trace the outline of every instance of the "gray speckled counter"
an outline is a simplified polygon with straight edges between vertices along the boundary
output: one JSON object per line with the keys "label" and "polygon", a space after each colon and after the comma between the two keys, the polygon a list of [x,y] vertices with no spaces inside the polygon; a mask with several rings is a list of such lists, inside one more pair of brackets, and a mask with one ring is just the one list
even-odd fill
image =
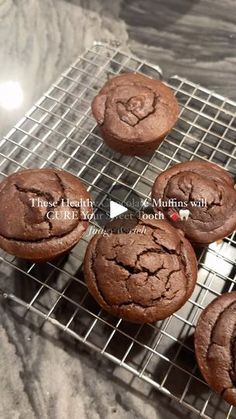
{"label": "gray speckled counter", "polygon": [[[17,110],[9,111],[0,108],[0,132],[3,136],[11,127],[74,59],[95,40],[108,41],[116,39],[128,50],[162,67],[166,76],[178,73],[235,100],[236,62],[235,53],[236,29],[235,0],[216,1],[206,0],[131,0],[127,1],[93,0],[0,0],[0,85],[10,80],[18,82],[23,92],[23,103]],[[124,372],[99,356],[91,353],[81,345],[75,345],[51,325],[46,323],[42,331],[38,330],[39,321],[37,317],[22,319],[21,313],[13,310],[3,301],[0,305],[0,340],[1,344],[0,369],[1,378],[0,383],[0,419],[48,418],[52,419],[115,418],[139,419],[171,418],[192,416],[176,404],[137,380],[132,381],[132,389],[124,384],[129,381]]]}

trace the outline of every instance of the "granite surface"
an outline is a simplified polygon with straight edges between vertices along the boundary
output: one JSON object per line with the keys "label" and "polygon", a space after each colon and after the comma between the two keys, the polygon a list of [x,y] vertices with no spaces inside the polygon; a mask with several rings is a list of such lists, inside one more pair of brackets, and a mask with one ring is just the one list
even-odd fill
{"label": "granite surface", "polygon": [[[107,41],[118,40],[125,49],[162,67],[166,77],[177,73],[231,98],[236,99],[235,83],[236,79],[235,65],[236,25],[235,0],[214,1],[208,0],[131,0],[127,1],[93,0],[0,0],[0,84],[10,80],[18,82],[23,91],[23,102],[19,108],[9,112],[0,107],[0,134],[4,136],[12,126],[70,63],[95,40]],[[0,369],[0,419],[48,418],[53,419],[113,418],[142,419],[192,417],[184,409],[140,382],[132,382],[132,388],[125,386],[125,380],[119,368],[79,344],[75,345],[51,325],[47,323],[40,329],[41,320],[36,316],[22,318],[20,310],[7,305],[3,299],[0,305],[0,340],[1,344]]]}

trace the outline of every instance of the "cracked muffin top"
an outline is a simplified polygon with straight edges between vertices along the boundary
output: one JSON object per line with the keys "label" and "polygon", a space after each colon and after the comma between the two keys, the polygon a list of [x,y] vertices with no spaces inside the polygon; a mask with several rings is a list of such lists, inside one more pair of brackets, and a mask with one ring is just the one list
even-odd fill
{"label": "cracked muffin top", "polygon": [[[156,179],[153,186],[152,193],[154,208],[162,209],[169,220],[178,228],[184,231],[185,235],[191,242],[202,245],[208,244],[217,240],[222,239],[235,230],[236,226],[236,193],[233,180],[226,170],[213,163],[196,160],[175,165],[160,174]],[[176,220],[172,221],[173,211],[178,215],[181,208],[189,210],[189,215],[187,219]],[[178,203],[178,207],[173,206]]]}
{"label": "cracked muffin top", "polygon": [[[175,229],[167,222],[163,220],[156,220],[152,221],[139,219],[135,228],[128,233],[113,233],[107,236],[98,234],[93,237],[87,248],[84,263],[85,278],[90,292],[99,304],[107,311],[126,320],[137,323],[153,322],[166,318],[181,307],[185,303],[192,293],[196,282],[197,274],[197,266],[195,254],[189,242],[183,237],[182,233]],[[137,233],[137,224],[140,228],[141,234]]]}
{"label": "cracked muffin top", "polygon": [[146,153],[152,146],[156,148],[158,144],[171,129],[177,120],[178,114],[178,106],[177,101],[171,89],[159,80],[155,80],[141,74],[129,73],[119,75],[108,80],[98,94],[93,100],[92,105],[92,110],[97,122],[101,129],[105,139],[111,147],[126,154],[130,154],[144,152],[146,147]]}
{"label": "cracked muffin top", "polygon": [[230,292],[219,296],[204,309],[197,323],[195,335],[195,351],[199,367],[206,381],[213,390],[219,393],[227,402],[236,406],[236,292]]}
{"label": "cracked muffin top", "polygon": [[85,188],[78,178],[62,170],[50,169],[28,169],[13,174],[7,177],[0,185],[0,247],[12,254],[19,257],[36,261],[40,260],[43,261],[51,259],[68,250],[75,245],[87,227],[88,223],[86,219],[86,215],[91,212],[90,197]]}

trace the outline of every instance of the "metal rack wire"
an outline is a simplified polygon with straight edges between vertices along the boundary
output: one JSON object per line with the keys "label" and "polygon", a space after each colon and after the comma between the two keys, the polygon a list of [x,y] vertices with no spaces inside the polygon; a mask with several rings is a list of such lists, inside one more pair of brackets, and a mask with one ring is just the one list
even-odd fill
{"label": "metal rack wire", "polygon": [[[96,44],[75,62],[0,143],[0,162],[1,178],[22,168],[54,166],[62,168],[80,177],[87,186],[97,204],[96,212],[104,211],[104,200],[111,198],[122,204],[132,198],[134,192],[140,197],[149,199],[152,183],[159,172],[178,162],[197,158],[218,163],[235,176],[236,172],[235,119],[236,104],[204,88],[178,76],[171,77],[168,83],[174,90],[181,106],[181,115],[177,125],[152,156],[143,158],[122,156],[106,147],[100,137],[90,109],[91,99],[110,76],[121,72],[136,71],[155,77],[162,77],[161,70],[121,51],[117,48],[102,44]],[[41,265],[17,260],[1,251],[0,256],[2,277],[0,281],[1,293],[6,299],[24,308],[25,314],[32,311],[42,318],[42,323],[49,321],[74,338],[99,352],[114,362],[179,402],[199,416],[206,418],[236,418],[236,410],[211,392],[200,375],[195,362],[192,339],[196,322],[202,309],[219,294],[235,289],[236,271],[235,263],[236,247],[236,235],[232,234],[221,243],[213,244],[198,254],[199,274],[194,294],[184,307],[166,320],[150,325],[136,326],[112,317],[100,309],[87,292],[81,268],[84,253],[89,237],[88,233],[66,258]],[[19,275],[24,282],[26,292],[15,285]]]}

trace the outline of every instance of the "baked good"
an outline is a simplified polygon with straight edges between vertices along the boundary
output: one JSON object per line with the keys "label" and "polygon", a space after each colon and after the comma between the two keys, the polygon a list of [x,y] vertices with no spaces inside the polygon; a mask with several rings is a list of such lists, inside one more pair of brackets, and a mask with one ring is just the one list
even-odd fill
{"label": "baked good", "polygon": [[13,174],[7,177],[0,185],[0,247],[9,253],[22,258],[37,261],[44,261],[49,260],[67,251],[77,243],[88,226],[88,219],[87,215],[92,212],[90,196],[78,178],[62,170],[50,169],[28,169]]}
{"label": "baked good", "polygon": [[195,351],[200,371],[211,388],[222,396],[227,402],[236,406],[236,292],[232,292],[223,294],[208,305],[202,313],[197,323],[195,335]]}
{"label": "baked good", "polygon": [[236,229],[236,191],[234,188],[234,182],[227,171],[215,164],[205,161],[196,160],[177,164],[163,172],[157,177],[154,183],[152,191],[153,204],[154,208],[163,210],[165,215],[174,226],[183,230],[187,238],[193,243],[200,245],[206,245],[212,242],[222,239],[232,232]]}
{"label": "baked good", "polygon": [[92,105],[92,112],[101,130],[105,142],[113,149],[123,154],[132,155],[143,155],[148,153],[154,151],[177,121],[178,115],[178,106],[176,98],[170,88],[169,88],[159,80],[155,80],[140,74],[129,73],[119,75],[106,82],[104,86],[93,100]]}
{"label": "baked good", "polygon": [[142,323],[153,322],[166,318],[176,311],[185,303],[192,293],[196,282],[197,274],[197,266],[195,254],[190,244],[184,237],[182,233],[175,229],[165,220],[149,220],[139,219],[131,231],[112,233],[107,235],[97,234],[90,241],[87,248],[84,261],[84,271],[88,289],[100,306],[112,314],[134,323]]}

